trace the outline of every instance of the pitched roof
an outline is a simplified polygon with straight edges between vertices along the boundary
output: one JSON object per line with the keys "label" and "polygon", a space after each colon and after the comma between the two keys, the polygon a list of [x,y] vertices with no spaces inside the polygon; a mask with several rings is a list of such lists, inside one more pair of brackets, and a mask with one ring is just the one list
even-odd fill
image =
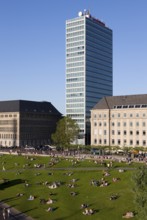
{"label": "pitched roof", "polygon": [[120,106],[137,105],[147,105],[147,94],[142,94],[140,95],[134,95],[118,96],[108,96],[104,97],[96,104],[92,110],[97,109],[111,109],[115,107],[113,106]]}
{"label": "pitched roof", "polygon": [[35,101],[17,100],[13,100],[11,101],[0,101],[0,112],[23,112],[44,113],[61,115],[61,113],[49,102],[44,102],[46,101],[41,102]]}

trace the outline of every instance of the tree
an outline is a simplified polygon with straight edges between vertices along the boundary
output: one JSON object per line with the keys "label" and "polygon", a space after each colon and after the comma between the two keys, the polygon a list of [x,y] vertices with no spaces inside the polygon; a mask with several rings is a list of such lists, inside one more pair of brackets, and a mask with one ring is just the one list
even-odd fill
{"label": "tree", "polygon": [[134,201],[136,205],[137,209],[137,215],[139,220],[143,220],[141,219],[147,220],[147,171],[146,166],[142,166],[141,168],[140,166],[133,177],[134,187],[133,192],[134,190]]}
{"label": "tree", "polygon": [[79,127],[76,122],[76,121],[67,116],[63,117],[65,118],[60,119],[58,123],[57,124],[56,131],[51,137],[54,143],[59,146],[62,147],[66,147],[70,145],[78,136],[79,132]]}

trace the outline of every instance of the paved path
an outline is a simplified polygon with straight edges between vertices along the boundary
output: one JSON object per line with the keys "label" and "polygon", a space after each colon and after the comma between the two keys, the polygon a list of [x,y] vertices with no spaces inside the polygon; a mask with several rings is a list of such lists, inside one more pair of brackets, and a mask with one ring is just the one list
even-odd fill
{"label": "paved path", "polygon": [[[32,217],[28,216],[24,213],[19,212],[19,211],[12,207],[8,207],[10,206],[2,202],[0,202],[0,220],[34,220]],[[6,213],[5,217],[4,219],[3,213],[4,207],[6,210],[5,214]],[[10,208],[10,216],[8,216],[7,211],[8,208]]]}

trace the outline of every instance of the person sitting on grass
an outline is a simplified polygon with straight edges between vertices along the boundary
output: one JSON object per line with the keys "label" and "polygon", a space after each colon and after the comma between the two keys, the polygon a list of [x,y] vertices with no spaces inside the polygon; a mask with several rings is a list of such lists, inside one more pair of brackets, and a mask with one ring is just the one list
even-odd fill
{"label": "person sitting on grass", "polygon": [[54,183],[50,185],[49,184],[48,188],[53,189],[57,188],[57,184],[55,183]]}
{"label": "person sitting on grass", "polygon": [[92,209],[85,208],[85,210],[83,212],[84,215],[90,215],[94,214],[94,210]]}
{"label": "person sitting on grass", "polygon": [[85,209],[82,213],[85,215],[88,215],[89,213],[89,211],[86,207]]}
{"label": "person sitting on grass", "polygon": [[115,200],[119,197],[118,196],[117,194],[113,194],[110,196],[110,200]]}
{"label": "person sitting on grass", "polygon": [[82,204],[81,205],[81,209],[89,207],[88,206],[88,205],[84,203]]}
{"label": "person sitting on grass", "polygon": [[122,218],[133,218],[134,217],[134,213],[130,211],[126,212],[125,214],[123,214]]}
{"label": "person sitting on grass", "polygon": [[54,210],[52,209],[54,208],[50,207],[45,211],[50,212]]}
{"label": "person sitting on grass", "polygon": [[21,193],[17,193],[16,196],[19,197],[23,196],[25,194]]}
{"label": "person sitting on grass", "polygon": [[49,198],[46,203],[47,204],[52,204],[53,202],[53,200]]}
{"label": "person sitting on grass", "polygon": [[35,197],[31,195],[30,195],[28,199],[29,201],[30,199],[30,201],[35,199]]}
{"label": "person sitting on grass", "polygon": [[70,192],[71,196],[76,196],[77,193],[75,192]]}
{"label": "person sitting on grass", "polygon": [[113,180],[112,178],[113,182],[116,182],[120,180],[120,178],[114,178],[113,176]]}
{"label": "person sitting on grass", "polygon": [[89,209],[89,215],[90,215],[94,214],[94,210],[93,209]]}

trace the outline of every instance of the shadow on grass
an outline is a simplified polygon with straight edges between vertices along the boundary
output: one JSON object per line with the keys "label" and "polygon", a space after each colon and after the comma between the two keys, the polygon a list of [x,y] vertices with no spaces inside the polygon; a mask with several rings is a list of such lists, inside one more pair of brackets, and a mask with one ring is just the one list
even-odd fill
{"label": "shadow on grass", "polygon": [[1,202],[6,203],[11,201],[16,200],[19,198],[15,196],[13,197],[7,198],[2,200]]}
{"label": "shadow on grass", "polygon": [[17,217],[22,215],[33,210],[38,209],[38,207],[34,207],[36,208],[29,209],[25,211],[21,212],[17,214],[14,215],[17,216]]}
{"label": "shadow on grass", "polygon": [[17,179],[13,180],[9,180],[5,181],[4,182],[0,184],[0,190],[3,190],[10,187],[20,184],[24,183],[25,181],[21,179]]}

